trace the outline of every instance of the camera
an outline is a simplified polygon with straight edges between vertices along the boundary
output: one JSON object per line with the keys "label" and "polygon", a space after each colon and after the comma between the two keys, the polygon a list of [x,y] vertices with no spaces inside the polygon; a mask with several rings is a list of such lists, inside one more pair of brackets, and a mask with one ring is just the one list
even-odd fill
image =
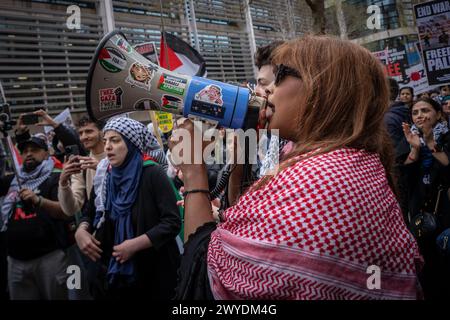
{"label": "camera", "polygon": [[0,104],[0,130],[1,132],[5,132],[11,130],[16,123],[16,121],[14,120],[10,120],[10,115],[9,106],[6,102],[5,104]]}

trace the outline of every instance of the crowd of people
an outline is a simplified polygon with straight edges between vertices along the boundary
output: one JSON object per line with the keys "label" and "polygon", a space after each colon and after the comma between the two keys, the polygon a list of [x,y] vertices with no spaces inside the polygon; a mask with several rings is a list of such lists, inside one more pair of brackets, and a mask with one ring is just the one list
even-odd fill
{"label": "crowd of people", "polygon": [[[279,130],[279,137],[268,134],[260,137],[267,147],[267,154],[255,164],[172,164],[169,154],[181,142],[176,140],[176,129],[160,146],[153,130],[138,121],[122,116],[98,122],[83,115],[74,128],[58,123],[43,110],[35,111],[42,119],[39,125],[53,127],[53,142],[42,134],[32,135],[19,116],[14,138],[22,160],[18,173],[0,176],[1,216],[1,295],[6,299],[75,299],[165,299],[440,299],[449,297],[450,277],[450,171],[450,85],[441,86],[438,92],[428,92],[415,96],[412,87],[400,88],[395,80],[386,78],[381,64],[368,50],[354,43],[325,36],[305,36],[295,40],[275,42],[258,49],[254,60],[258,69],[255,92],[268,100],[268,107],[260,112],[259,126]],[[81,267],[81,286],[68,286],[70,265]],[[368,268],[374,266],[380,270],[378,287],[368,286]],[[193,138],[198,128],[184,118],[175,128],[188,130]]]}

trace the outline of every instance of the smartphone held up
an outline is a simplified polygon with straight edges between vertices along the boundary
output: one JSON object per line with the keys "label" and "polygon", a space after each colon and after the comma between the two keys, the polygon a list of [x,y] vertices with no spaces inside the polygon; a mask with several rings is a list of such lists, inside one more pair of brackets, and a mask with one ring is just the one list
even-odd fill
{"label": "smartphone held up", "polygon": [[31,113],[26,113],[21,116],[23,126],[24,125],[33,125],[39,123],[39,117],[37,114]]}

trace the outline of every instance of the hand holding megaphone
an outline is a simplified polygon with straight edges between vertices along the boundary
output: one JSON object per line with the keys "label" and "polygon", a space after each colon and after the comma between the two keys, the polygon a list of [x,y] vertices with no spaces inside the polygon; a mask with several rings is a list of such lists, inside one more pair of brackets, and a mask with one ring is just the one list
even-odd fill
{"label": "hand holding megaphone", "polygon": [[170,150],[170,154],[168,155],[168,159],[174,167],[183,171],[183,166],[192,164],[203,165],[203,160],[202,155],[207,143],[204,139],[196,139],[196,137],[203,137],[205,132],[209,126],[204,124],[200,121],[192,121],[186,118],[180,118],[175,121],[174,128],[168,142],[168,146]]}
{"label": "hand holding megaphone", "polygon": [[89,115],[94,119],[106,119],[116,115],[139,110],[150,110],[167,112],[192,119],[200,119],[205,122],[222,126],[228,128],[256,128],[260,109],[265,107],[266,99],[257,96],[245,88],[199,77],[183,75],[167,70],[154,64],[135,51],[121,32],[114,31],[105,36],[100,43],[92,60],[88,76],[86,90],[86,105]]}

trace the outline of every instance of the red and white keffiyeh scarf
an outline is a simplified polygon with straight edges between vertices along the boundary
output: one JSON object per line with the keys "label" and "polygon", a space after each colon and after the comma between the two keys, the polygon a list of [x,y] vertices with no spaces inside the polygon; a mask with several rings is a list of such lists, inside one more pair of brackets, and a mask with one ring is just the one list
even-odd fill
{"label": "red and white keffiyeh scarf", "polygon": [[[250,191],[241,197],[238,203],[224,213],[224,220],[212,234],[208,252],[208,274],[213,294],[216,299],[417,299],[419,292],[415,266],[421,259],[416,242],[404,223],[400,208],[390,187],[378,155],[355,149],[344,148],[305,159],[282,171],[260,190]],[[380,289],[369,289],[368,283],[373,271],[368,267],[374,265],[380,269]]]}

